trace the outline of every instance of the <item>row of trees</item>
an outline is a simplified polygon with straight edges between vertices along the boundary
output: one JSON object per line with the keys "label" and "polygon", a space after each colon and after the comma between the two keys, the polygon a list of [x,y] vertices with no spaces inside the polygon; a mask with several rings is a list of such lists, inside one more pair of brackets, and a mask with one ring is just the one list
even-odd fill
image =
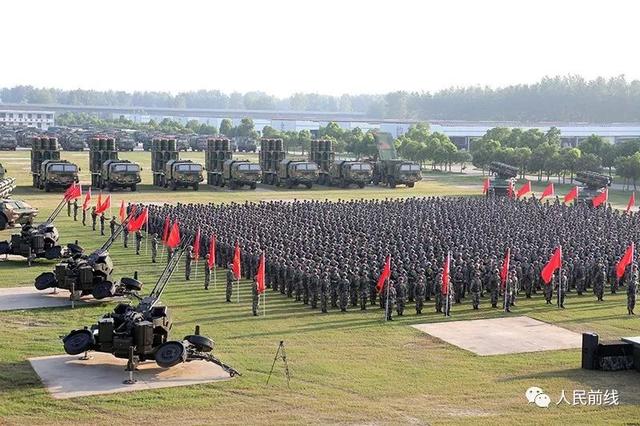
{"label": "row of trees", "polygon": [[491,129],[479,140],[472,142],[470,149],[474,165],[484,171],[491,161],[499,161],[518,166],[522,178],[526,174],[535,174],[539,180],[555,176],[564,183],[568,176],[572,183],[576,171],[593,171],[600,172],[604,167],[611,176],[615,172],[628,182],[640,179],[640,140],[627,140],[614,145],[600,136],[592,135],[582,141],[577,147],[561,146],[560,130],[553,127],[545,133],[537,129],[531,129],[524,131],[520,129],[498,128]]}
{"label": "row of trees", "polygon": [[358,112],[374,117],[393,118],[460,120],[558,121],[617,122],[640,122],[640,80],[627,81],[624,76],[586,80],[578,75],[547,77],[536,83],[510,86],[496,89],[485,87],[450,88],[433,93],[396,91],[382,95],[353,95],[331,96],[312,93],[296,93],[286,98],[277,98],[261,91],[227,94],[217,90],[203,90],[173,94],[166,92],[139,92],[76,90],[67,90],[21,86],[0,89],[1,102],[110,106],[232,109],[323,111]]}
{"label": "row of trees", "polygon": [[448,169],[450,172],[452,164],[463,164],[471,160],[471,156],[468,152],[458,150],[457,146],[451,142],[448,136],[437,132],[431,132],[428,124],[424,123],[420,123],[409,128],[408,132],[396,139],[395,144],[399,154],[404,158],[417,162],[423,165],[430,162],[434,170],[439,167],[443,170]]}

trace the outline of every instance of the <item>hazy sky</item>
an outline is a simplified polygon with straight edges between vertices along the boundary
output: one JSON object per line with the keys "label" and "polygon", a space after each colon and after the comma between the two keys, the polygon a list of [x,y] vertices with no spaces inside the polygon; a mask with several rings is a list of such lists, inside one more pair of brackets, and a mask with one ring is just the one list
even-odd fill
{"label": "hazy sky", "polygon": [[588,78],[625,74],[628,79],[640,78],[640,66],[638,22],[640,1],[513,0],[509,1],[401,1],[310,0],[286,1],[143,1],[139,0],[79,1],[29,1],[5,1],[0,8],[0,87],[21,84],[64,88],[179,91],[216,88],[226,92],[260,90],[283,97],[299,91],[338,95],[344,93],[382,93],[395,90],[433,91],[453,86],[480,85],[500,86],[538,81],[543,75],[580,74]]}

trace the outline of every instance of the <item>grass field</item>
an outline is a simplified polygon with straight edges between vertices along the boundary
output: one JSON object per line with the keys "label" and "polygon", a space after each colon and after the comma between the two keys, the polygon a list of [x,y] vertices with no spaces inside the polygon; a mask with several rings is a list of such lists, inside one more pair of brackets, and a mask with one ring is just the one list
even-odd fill
{"label": "grass field", "polygon": [[[241,281],[240,303],[224,304],[223,271],[219,271],[217,288],[205,292],[202,287],[202,271],[197,280],[184,281],[181,267],[162,298],[174,311],[174,338],[190,333],[196,323],[216,341],[216,355],[243,373],[242,377],[221,383],[56,401],[48,395],[26,358],[63,353],[59,337],[74,328],[90,324],[114,306],[110,303],[71,309],[48,309],[0,312],[0,423],[17,424],[77,423],[92,424],[175,424],[355,423],[360,424],[491,424],[517,421],[524,424],[636,424],[640,418],[640,375],[635,372],[617,374],[580,370],[580,349],[513,355],[480,357],[446,344],[408,326],[413,324],[446,320],[429,306],[419,318],[412,311],[392,323],[384,323],[379,308],[324,314],[267,290],[266,317],[251,317],[250,284]],[[203,186],[199,192],[159,190],[143,183],[138,193],[114,193],[114,215],[121,199],[128,201],[239,202],[247,200],[309,198],[330,199],[479,194],[482,181],[480,176],[430,174],[414,188],[345,190],[316,187],[312,190],[274,190],[263,186],[255,191],[226,191]],[[595,304],[595,297],[569,295],[566,311],[545,305],[540,295],[528,300],[520,299],[515,312],[580,332],[590,330],[610,339],[640,334],[640,318],[627,318],[625,295],[605,296],[605,303]],[[45,217],[60,199],[61,194],[47,194],[30,188],[28,151],[0,153],[0,161],[21,184],[14,195],[41,209],[40,217]],[[117,243],[112,252],[119,276],[132,275],[136,269],[149,289],[162,270],[149,262],[149,255],[137,256]],[[619,407],[579,407],[556,404],[563,389],[571,400],[572,390],[615,389],[621,394]],[[29,286],[40,272],[52,270],[54,264],[40,261],[28,269],[23,262],[0,262],[0,287]],[[97,248],[105,238],[67,217],[64,210],[57,222],[63,243],[78,239],[87,250]],[[269,386],[265,384],[279,340],[285,341],[292,374],[291,389],[287,388],[281,363],[277,365]],[[469,301],[454,307],[451,321],[502,316],[483,299],[481,311],[472,311]],[[539,386],[551,396],[552,405],[548,410],[525,404],[524,391],[531,386]],[[142,182],[150,182],[149,153],[123,153],[121,157],[139,161],[144,169]],[[88,152],[63,155],[81,165],[83,182],[88,181]],[[613,204],[624,207],[629,194],[611,190]],[[204,153],[189,153],[182,156],[203,161]],[[2,231],[0,240],[8,237],[12,231]],[[533,186],[540,191],[544,184]]]}

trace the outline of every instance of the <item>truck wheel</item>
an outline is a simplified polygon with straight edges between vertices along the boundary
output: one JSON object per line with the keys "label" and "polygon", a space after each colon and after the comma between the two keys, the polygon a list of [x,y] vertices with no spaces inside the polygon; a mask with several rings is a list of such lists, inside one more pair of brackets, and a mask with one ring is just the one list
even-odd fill
{"label": "truck wheel", "polygon": [[388,180],[389,187],[391,188],[395,188],[396,186],[395,178],[394,177],[390,177]]}
{"label": "truck wheel", "polygon": [[378,178],[377,177],[373,178],[372,183],[372,184],[377,186],[380,183]]}
{"label": "truck wheel", "polygon": [[293,187],[293,182],[291,180],[287,180],[286,185],[286,186],[288,189],[292,189]]}
{"label": "truck wheel", "polygon": [[44,188],[47,193],[51,192],[51,187],[49,183],[45,183]]}
{"label": "truck wheel", "polygon": [[364,182],[360,182],[359,181],[358,186],[360,189],[364,188],[365,184]]}
{"label": "truck wheel", "polygon": [[313,184],[311,183],[306,183],[305,185],[307,189],[311,189]]}
{"label": "truck wheel", "polygon": [[409,182],[408,184],[407,182],[407,187],[412,188],[416,185],[415,184],[414,182]]}
{"label": "truck wheel", "polygon": [[256,188],[256,183],[254,182],[250,184],[250,188],[253,190],[257,189]]}
{"label": "truck wheel", "polygon": [[5,230],[7,227],[8,221],[5,215],[4,214],[0,214],[0,230]]}
{"label": "truck wheel", "polygon": [[107,188],[109,192],[113,192],[114,187],[112,183],[109,183],[107,186]]}
{"label": "truck wheel", "polygon": [[198,191],[199,189],[199,184],[197,183],[196,182],[193,186],[194,191]]}
{"label": "truck wheel", "polygon": [[138,185],[135,184],[131,185],[131,190],[132,192],[136,192],[137,188],[137,186]]}

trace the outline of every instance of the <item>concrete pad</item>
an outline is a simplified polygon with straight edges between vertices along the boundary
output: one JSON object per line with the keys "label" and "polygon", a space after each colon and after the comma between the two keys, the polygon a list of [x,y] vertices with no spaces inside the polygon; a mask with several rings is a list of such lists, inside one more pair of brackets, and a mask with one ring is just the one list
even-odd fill
{"label": "concrete pad", "polygon": [[[53,290],[49,289],[41,291],[32,286],[24,287],[0,288],[0,311],[60,307],[71,307],[70,292],[66,290],[59,290],[54,295]],[[90,296],[85,296],[80,301],[76,301],[77,304],[85,304],[102,303],[106,301],[125,300],[124,298],[117,298],[97,300]]]}
{"label": "concrete pad", "polygon": [[554,350],[581,348],[581,334],[574,332],[524,316],[515,317],[479,320],[445,322],[413,325],[417,329],[461,348],[482,356],[509,354]]}
{"label": "concrete pad", "polygon": [[85,396],[135,391],[207,383],[230,379],[229,374],[216,364],[198,360],[181,364],[168,369],[159,368],[156,363],[151,361],[140,364],[134,376],[138,383],[130,385],[122,384],[129,374],[125,371],[127,360],[116,358],[110,354],[95,352],[91,352],[92,359],[84,361],[79,359],[79,356],[64,355],[30,358],[29,362],[40,378],[43,384],[54,399],[65,399]]}

